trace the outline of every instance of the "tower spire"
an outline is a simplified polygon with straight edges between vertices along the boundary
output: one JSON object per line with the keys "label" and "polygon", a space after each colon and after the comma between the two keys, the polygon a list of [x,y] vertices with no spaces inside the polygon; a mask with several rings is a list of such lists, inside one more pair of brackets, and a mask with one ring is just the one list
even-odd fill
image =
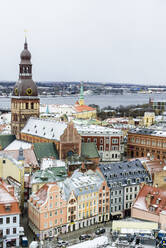
{"label": "tower spire", "polygon": [[24,30],[25,34],[25,38],[24,49],[28,49],[27,38],[27,30]]}

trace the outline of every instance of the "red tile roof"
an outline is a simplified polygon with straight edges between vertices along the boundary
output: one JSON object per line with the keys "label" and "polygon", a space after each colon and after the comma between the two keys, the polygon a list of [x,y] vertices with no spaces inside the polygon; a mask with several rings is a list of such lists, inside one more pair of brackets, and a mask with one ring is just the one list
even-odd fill
{"label": "red tile roof", "polygon": [[79,112],[89,111],[93,111],[96,110],[96,109],[86,105],[76,105],[75,108],[76,111]]}
{"label": "red tile roof", "polygon": [[47,197],[47,193],[49,186],[50,185],[46,184],[44,185],[40,188],[36,194],[37,197],[40,197],[38,198],[44,202],[46,201]]}
{"label": "red tile roof", "polygon": [[[144,185],[141,189],[133,205],[133,208],[135,208],[143,210],[154,213],[158,215],[161,211],[165,211],[166,209],[166,190],[160,188],[147,185]],[[148,197],[149,199],[149,204],[148,201]]]}
{"label": "red tile roof", "polygon": [[[16,198],[11,192],[10,194],[10,188],[11,186],[6,184],[1,178],[0,183],[0,215],[5,215],[18,214],[20,213],[18,200]],[[10,204],[10,210],[6,210],[5,206],[7,205]]]}
{"label": "red tile roof", "polygon": [[[38,165],[38,163],[34,152],[33,149],[25,149],[24,148],[23,153],[25,159],[25,163],[31,165]],[[1,152],[7,154],[11,156],[17,160],[18,159],[19,151],[20,150],[3,150],[3,152]]]}

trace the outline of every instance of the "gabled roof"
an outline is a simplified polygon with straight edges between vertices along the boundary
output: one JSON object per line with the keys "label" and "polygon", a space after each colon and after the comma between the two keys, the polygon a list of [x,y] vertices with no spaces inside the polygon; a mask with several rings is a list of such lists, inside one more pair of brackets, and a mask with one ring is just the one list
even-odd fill
{"label": "gabled roof", "polygon": [[[29,164],[34,165],[38,165],[38,162],[34,152],[32,148],[30,149],[25,149],[23,150],[23,154],[25,159],[24,160],[25,163],[31,165]],[[5,149],[4,151],[0,152],[0,154],[3,153],[1,154],[6,154],[11,156],[15,159],[18,160],[19,152],[19,150],[7,150]]]}
{"label": "gabled roof", "polygon": [[[18,201],[15,196],[11,193],[10,188],[11,190],[11,186],[7,185],[1,178],[0,180],[0,215],[4,215],[19,214],[20,212],[19,208]],[[5,210],[4,206],[8,204],[10,204],[10,209],[9,211]]]}
{"label": "gabled roof", "polygon": [[25,126],[22,130],[21,133],[29,134],[33,136],[40,137],[48,139],[55,140],[59,141],[61,136],[64,132],[65,128],[66,130],[67,124],[64,122],[60,122],[53,120],[43,119],[31,117],[27,122]]}
{"label": "gabled roof", "polygon": [[[137,196],[136,200],[133,205],[133,209],[134,208],[140,209],[146,211],[151,211],[151,206],[153,209],[153,214],[158,214],[162,211],[166,211],[166,190],[160,189],[162,188],[155,187],[148,185],[143,185],[138,195]],[[149,198],[149,202],[148,203],[147,198]]]}
{"label": "gabled roof", "polygon": [[4,149],[11,143],[16,139],[15,135],[0,135],[0,145],[2,148],[3,149]]}
{"label": "gabled roof", "polygon": [[100,157],[95,143],[94,142],[88,143],[83,143],[82,141],[81,150],[81,156],[82,156],[86,158],[98,158]]}
{"label": "gabled roof", "polygon": [[52,158],[59,159],[59,155],[55,145],[54,143],[34,143],[34,150],[36,157],[40,163],[43,158],[47,158],[51,157]]}

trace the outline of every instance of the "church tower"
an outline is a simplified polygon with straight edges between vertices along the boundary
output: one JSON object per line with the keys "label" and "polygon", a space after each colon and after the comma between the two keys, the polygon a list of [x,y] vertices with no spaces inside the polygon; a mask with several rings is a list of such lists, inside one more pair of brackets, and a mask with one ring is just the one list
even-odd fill
{"label": "church tower", "polygon": [[37,87],[35,83],[32,79],[32,69],[31,58],[31,54],[28,49],[28,46],[27,41],[25,38],[24,49],[23,51],[22,51],[20,56],[21,60],[19,67],[19,78],[14,87],[11,100],[11,126],[12,134],[15,134],[17,139],[20,139],[20,134],[22,129],[25,125],[27,121],[30,117],[39,117],[40,105],[40,100],[39,100]]}
{"label": "church tower", "polygon": [[80,105],[84,105],[85,104],[84,101],[84,96],[83,83],[81,83],[80,91],[79,104]]}

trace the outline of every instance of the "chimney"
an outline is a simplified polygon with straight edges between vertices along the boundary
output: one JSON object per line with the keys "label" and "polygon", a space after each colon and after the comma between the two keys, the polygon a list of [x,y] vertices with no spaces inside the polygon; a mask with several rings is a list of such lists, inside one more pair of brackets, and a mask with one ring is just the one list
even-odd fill
{"label": "chimney", "polygon": [[80,170],[83,174],[86,170],[85,163],[83,161],[80,169]]}

